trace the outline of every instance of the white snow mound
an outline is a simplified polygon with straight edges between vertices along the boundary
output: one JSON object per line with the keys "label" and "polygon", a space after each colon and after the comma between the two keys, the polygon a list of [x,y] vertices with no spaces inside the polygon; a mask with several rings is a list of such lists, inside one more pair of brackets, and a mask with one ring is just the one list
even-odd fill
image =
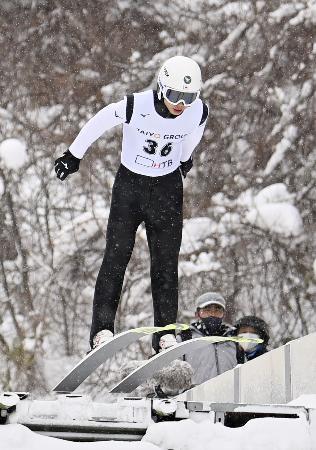
{"label": "white snow mound", "polygon": [[0,143],[0,160],[2,160],[6,168],[13,170],[18,170],[27,162],[28,156],[26,150],[26,146],[23,142],[18,139],[10,138],[5,140]]}
{"label": "white snow mound", "polygon": [[303,224],[301,216],[297,208],[293,205],[294,195],[289,193],[285,184],[281,183],[277,183],[266,187],[253,197],[253,206],[246,214],[246,220],[257,227],[276,233],[281,234],[287,237],[300,235],[303,231]]}
{"label": "white snow mound", "polygon": [[34,432],[22,425],[11,424],[9,425],[1,426],[0,434],[1,438],[1,450],[38,450],[42,449],[49,450],[159,450],[159,448],[154,445],[149,443],[113,441],[114,440],[97,442],[74,442],[41,435]]}
{"label": "white snow mound", "polygon": [[181,247],[180,254],[188,254],[199,250],[204,243],[206,238],[210,237],[216,229],[216,225],[210,218],[206,217],[199,217],[186,220],[184,222],[182,237],[182,243]]}
{"label": "white snow mound", "polygon": [[294,195],[288,192],[287,187],[284,183],[275,183],[264,188],[254,197],[254,201],[257,206],[268,203],[272,203],[287,202],[292,203]]}
{"label": "white snow mound", "polygon": [[298,450],[306,450],[311,449],[311,445],[307,423],[299,419],[285,419],[263,418],[250,420],[245,426],[238,428],[232,428],[224,427],[221,423],[214,424],[209,420],[198,423],[194,422],[190,419],[177,422],[164,422],[153,425],[148,428],[147,432],[142,441],[153,443],[162,449],[170,449],[185,450],[189,449],[200,450],[212,450],[216,449],[227,450]]}
{"label": "white snow mound", "polygon": [[283,235],[287,237],[292,236],[297,236],[301,234],[303,230],[303,225],[301,217],[296,207],[290,204],[284,203],[273,203],[262,205],[249,211],[246,215],[246,219],[252,224],[264,229]]}

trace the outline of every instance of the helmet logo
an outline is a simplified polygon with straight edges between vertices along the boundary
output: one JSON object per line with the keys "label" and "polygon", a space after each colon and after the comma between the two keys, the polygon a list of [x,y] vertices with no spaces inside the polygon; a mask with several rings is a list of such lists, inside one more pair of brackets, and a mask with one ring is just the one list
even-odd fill
{"label": "helmet logo", "polygon": [[190,84],[191,82],[192,81],[190,76],[186,76],[184,77],[184,81],[186,84]]}
{"label": "helmet logo", "polygon": [[164,68],[164,72],[165,76],[169,77],[169,74],[165,66]]}

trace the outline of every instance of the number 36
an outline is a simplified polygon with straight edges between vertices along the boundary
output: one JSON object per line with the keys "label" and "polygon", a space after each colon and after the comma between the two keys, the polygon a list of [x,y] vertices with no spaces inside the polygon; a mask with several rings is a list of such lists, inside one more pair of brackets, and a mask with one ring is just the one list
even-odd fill
{"label": "number 36", "polygon": [[[151,154],[151,155],[156,154],[157,150],[158,144],[156,141],[149,139],[148,138],[145,142],[149,145],[148,146],[144,146],[143,149],[146,153]],[[166,143],[168,144],[164,145],[160,152],[160,154],[163,158],[164,157],[168,156],[172,149],[172,143]]]}

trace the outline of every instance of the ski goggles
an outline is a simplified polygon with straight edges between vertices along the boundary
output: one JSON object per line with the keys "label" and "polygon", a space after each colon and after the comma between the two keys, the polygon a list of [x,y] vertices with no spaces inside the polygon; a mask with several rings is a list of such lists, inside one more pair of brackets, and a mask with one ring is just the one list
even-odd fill
{"label": "ski goggles", "polygon": [[182,102],[185,106],[189,106],[199,97],[200,91],[192,93],[188,92],[183,92],[171,89],[167,87],[163,87],[162,89],[162,93],[165,99],[166,98],[172,105],[177,105]]}

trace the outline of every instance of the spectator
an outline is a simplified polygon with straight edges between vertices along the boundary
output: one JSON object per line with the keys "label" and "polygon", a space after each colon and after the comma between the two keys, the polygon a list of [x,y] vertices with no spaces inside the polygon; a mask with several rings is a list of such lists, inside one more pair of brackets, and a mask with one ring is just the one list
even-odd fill
{"label": "spectator", "polygon": [[[220,374],[228,370],[233,368],[238,364],[244,362],[244,352],[239,346],[232,342],[224,342],[210,345],[202,349],[198,352],[192,352],[184,355],[184,360],[190,363],[194,371],[192,381],[194,385],[199,384]],[[189,330],[183,331],[177,335],[177,339],[179,342],[194,338],[206,336],[230,336],[234,334],[234,327],[223,322],[226,308],[226,302],[222,295],[216,292],[208,292],[197,298],[196,303],[195,314],[196,320],[191,325]]]}
{"label": "spectator", "polygon": [[244,316],[237,321],[235,325],[236,331],[236,335],[241,336],[247,338],[259,338],[263,339],[263,343],[257,344],[249,342],[241,343],[240,344],[244,351],[248,361],[260,356],[268,351],[267,346],[270,338],[269,333],[269,328],[266,322],[262,319],[258,317],[254,316]]}

